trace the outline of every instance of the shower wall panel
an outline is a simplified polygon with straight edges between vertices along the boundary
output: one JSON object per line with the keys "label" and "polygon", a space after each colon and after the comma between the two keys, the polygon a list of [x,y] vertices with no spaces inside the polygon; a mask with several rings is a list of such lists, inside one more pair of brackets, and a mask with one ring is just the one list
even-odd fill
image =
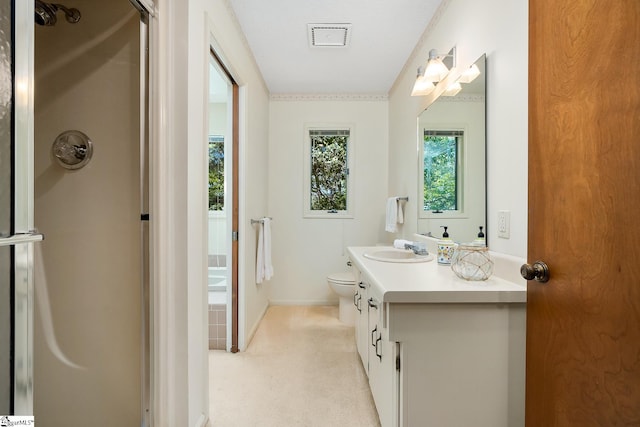
{"label": "shower wall panel", "polygon": [[[37,313],[35,329],[35,416],[39,426],[140,426],[141,408],[141,308],[140,283],[141,273],[139,153],[139,15],[127,1],[74,0],[72,6],[80,10],[83,18],[76,24],[70,24],[60,17],[54,27],[36,27],[35,66],[35,225],[47,237],[42,246],[53,330],[60,349],[77,368],[55,356],[48,345],[41,322],[50,320]],[[79,130],[90,136],[94,147],[92,160],[83,168],[72,171],[61,168],[52,157],[51,146],[58,134],[71,129]],[[46,284],[36,283],[36,292]]]}

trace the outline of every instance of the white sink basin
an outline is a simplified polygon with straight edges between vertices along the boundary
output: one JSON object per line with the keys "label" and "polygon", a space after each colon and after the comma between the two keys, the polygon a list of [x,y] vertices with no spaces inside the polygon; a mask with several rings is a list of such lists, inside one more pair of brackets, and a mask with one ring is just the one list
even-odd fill
{"label": "white sink basin", "polygon": [[417,255],[410,250],[390,248],[386,248],[369,252],[363,254],[364,257],[370,259],[383,262],[400,263],[414,263],[430,261],[434,259],[433,255]]}

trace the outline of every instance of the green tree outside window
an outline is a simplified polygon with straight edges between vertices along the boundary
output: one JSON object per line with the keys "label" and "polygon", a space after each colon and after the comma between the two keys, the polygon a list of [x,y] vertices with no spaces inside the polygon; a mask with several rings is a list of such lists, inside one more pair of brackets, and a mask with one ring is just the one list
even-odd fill
{"label": "green tree outside window", "polygon": [[224,208],[224,138],[219,136],[209,136],[209,175],[208,179],[209,197],[209,211],[222,211]]}
{"label": "green tree outside window", "polygon": [[340,211],[347,210],[347,184],[348,174],[347,151],[349,135],[349,130],[330,131],[310,130],[311,150],[310,203],[311,210]]}
{"label": "green tree outside window", "polygon": [[445,211],[458,209],[458,156],[459,136],[443,136],[435,131],[425,132],[423,151],[423,189],[424,211]]}

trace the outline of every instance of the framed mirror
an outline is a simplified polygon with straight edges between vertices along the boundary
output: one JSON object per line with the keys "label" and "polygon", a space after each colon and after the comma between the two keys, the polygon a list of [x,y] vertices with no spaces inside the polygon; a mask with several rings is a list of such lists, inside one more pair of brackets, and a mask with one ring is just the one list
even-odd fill
{"label": "framed mirror", "polygon": [[486,55],[482,55],[474,64],[481,73],[469,83],[461,83],[462,89],[454,96],[440,95],[418,118],[418,204],[417,227],[418,233],[440,238],[446,225],[451,239],[457,242],[471,242],[478,238],[481,226],[483,235],[487,236],[486,221],[486,71]]}

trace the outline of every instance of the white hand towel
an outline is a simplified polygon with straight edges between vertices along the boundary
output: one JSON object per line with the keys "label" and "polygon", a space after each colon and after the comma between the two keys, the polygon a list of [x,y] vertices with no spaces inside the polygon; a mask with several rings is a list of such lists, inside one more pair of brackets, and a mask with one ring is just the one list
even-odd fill
{"label": "white hand towel", "polygon": [[397,216],[398,212],[397,199],[396,197],[391,197],[387,199],[386,210],[386,215],[385,230],[388,232],[397,232]]}
{"label": "white hand towel", "polygon": [[413,244],[413,242],[408,240],[400,239],[395,239],[393,243],[394,248],[401,249],[405,249],[405,244]]}
{"label": "white hand towel", "polygon": [[401,201],[397,200],[396,199],[397,209],[397,223],[399,224],[403,224],[404,222],[403,208],[403,204]]}
{"label": "white hand towel", "polygon": [[270,226],[271,218],[263,218],[264,240],[264,274],[265,280],[270,280],[273,276],[273,269],[271,252],[271,224]]}
{"label": "white hand towel", "polygon": [[270,218],[263,218],[259,224],[258,237],[258,244],[256,258],[256,283],[261,283],[265,280],[269,280],[273,275],[273,269],[271,257],[271,233]]}
{"label": "white hand towel", "polygon": [[258,241],[256,257],[256,283],[262,283],[264,279],[264,229],[263,224],[261,221],[258,225]]}

